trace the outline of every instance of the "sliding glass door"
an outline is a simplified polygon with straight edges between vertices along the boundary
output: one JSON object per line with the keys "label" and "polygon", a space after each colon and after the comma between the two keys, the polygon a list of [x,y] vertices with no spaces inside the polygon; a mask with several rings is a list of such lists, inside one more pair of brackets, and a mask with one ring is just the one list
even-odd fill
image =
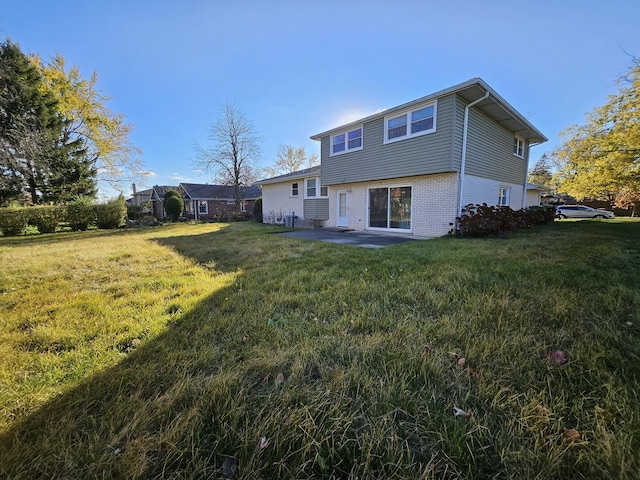
{"label": "sliding glass door", "polygon": [[411,230],[411,187],[385,187],[383,188],[373,188],[369,189],[369,228],[375,228]]}

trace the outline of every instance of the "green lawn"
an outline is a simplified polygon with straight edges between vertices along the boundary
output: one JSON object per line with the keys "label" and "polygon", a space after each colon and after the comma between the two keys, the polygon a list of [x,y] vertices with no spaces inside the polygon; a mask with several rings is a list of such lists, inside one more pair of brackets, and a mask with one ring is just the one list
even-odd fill
{"label": "green lawn", "polygon": [[0,478],[221,478],[254,479],[296,478],[637,479],[640,470],[640,220],[620,220],[560,222],[503,239],[479,240],[444,238],[373,250],[273,236],[274,228],[255,224],[186,224],[150,229],[72,233],[0,239]]}

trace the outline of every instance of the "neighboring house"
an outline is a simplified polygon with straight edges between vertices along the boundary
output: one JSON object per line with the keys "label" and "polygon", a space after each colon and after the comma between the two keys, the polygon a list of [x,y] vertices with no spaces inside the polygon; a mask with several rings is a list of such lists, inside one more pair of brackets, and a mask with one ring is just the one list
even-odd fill
{"label": "neighboring house", "polygon": [[127,205],[139,208],[142,213],[150,213],[151,204],[150,204],[152,189],[147,189],[138,191],[134,182],[132,185],[132,197],[126,200]]}
{"label": "neighboring house", "polygon": [[219,218],[234,212],[239,212],[248,217],[253,215],[253,209],[255,202],[261,195],[261,191],[260,186],[240,187],[240,191],[241,199],[238,207],[236,207],[234,186],[181,183],[180,185],[185,203],[185,217],[196,219],[208,219]]}
{"label": "neighboring house", "polygon": [[527,183],[526,190],[526,198],[525,207],[537,206],[541,206],[543,204],[542,199],[543,195],[547,194],[550,190],[549,188],[535,184]]}
{"label": "neighboring house", "polygon": [[168,190],[178,191],[184,200],[184,217],[194,219],[213,219],[222,218],[231,213],[238,212],[248,217],[252,216],[255,202],[261,195],[261,190],[259,186],[241,187],[241,198],[238,206],[236,206],[234,187],[229,186],[185,183],[181,183],[177,186],[154,186],[151,190],[150,202],[152,215],[161,220],[167,216],[163,206],[164,196]]}
{"label": "neighboring house", "polygon": [[[486,203],[492,205],[507,205],[516,210],[526,206],[526,178],[530,147],[548,139],[479,77],[461,84],[312,136],[321,146],[321,168],[319,180],[304,200],[316,200],[315,204],[303,204],[303,217],[333,227],[406,233],[423,236],[440,236],[447,233],[466,204]],[[301,180],[305,182],[299,186],[306,190],[307,176],[293,178],[282,176],[257,182],[263,186],[263,205],[279,205],[282,211],[292,210],[299,205],[299,198],[286,203],[274,201],[270,194],[285,191]],[[321,197],[326,187],[326,198]]]}
{"label": "neighboring house", "polygon": [[295,226],[313,226],[313,220],[326,220],[329,216],[329,200],[327,187],[320,187],[320,165],[310,168],[282,175],[257,182],[262,188],[263,202],[262,206],[264,223],[284,224],[287,216],[296,217]]}

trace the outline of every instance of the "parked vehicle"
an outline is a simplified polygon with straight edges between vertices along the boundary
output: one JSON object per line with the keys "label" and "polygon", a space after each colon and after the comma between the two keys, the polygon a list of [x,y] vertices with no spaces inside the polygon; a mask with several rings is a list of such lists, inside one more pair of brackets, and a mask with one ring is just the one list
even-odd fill
{"label": "parked vehicle", "polygon": [[559,218],[616,218],[613,212],[601,209],[596,209],[583,205],[561,205],[556,207],[556,216]]}

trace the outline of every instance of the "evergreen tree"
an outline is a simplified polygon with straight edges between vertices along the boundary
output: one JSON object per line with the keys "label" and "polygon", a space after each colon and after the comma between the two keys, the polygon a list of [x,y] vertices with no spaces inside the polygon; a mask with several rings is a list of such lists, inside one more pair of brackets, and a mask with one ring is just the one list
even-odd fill
{"label": "evergreen tree", "polygon": [[37,203],[41,189],[45,188],[50,169],[50,162],[60,154],[58,144],[62,131],[62,122],[57,110],[57,100],[43,86],[40,74],[16,44],[7,39],[0,47],[0,167],[9,180],[1,183],[6,196],[19,198],[23,192],[28,192],[33,203]]}

